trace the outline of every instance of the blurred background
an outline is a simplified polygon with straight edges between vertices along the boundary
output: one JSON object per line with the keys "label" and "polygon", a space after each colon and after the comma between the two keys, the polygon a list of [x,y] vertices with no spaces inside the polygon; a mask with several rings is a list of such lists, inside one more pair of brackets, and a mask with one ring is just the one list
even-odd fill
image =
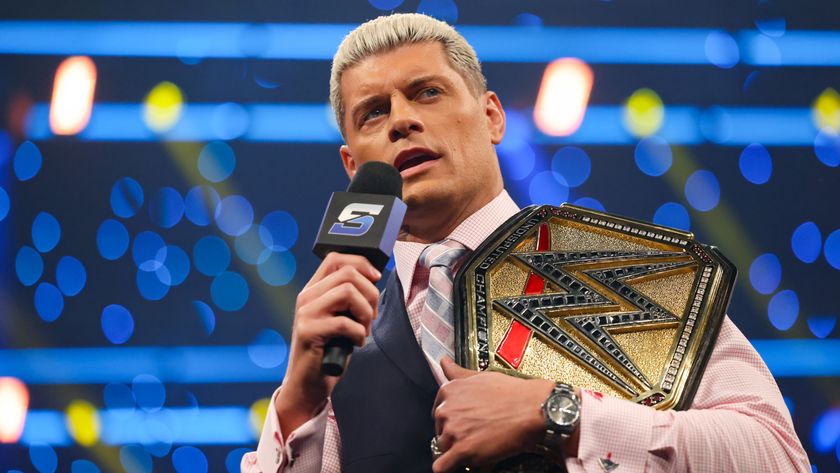
{"label": "blurred background", "polygon": [[815,472],[837,471],[840,457],[840,345],[836,320],[840,309],[840,174],[840,10],[833,1],[654,2],[567,0],[562,2],[417,0],[50,2],[5,0],[0,11],[0,472],[236,472],[243,452],[254,449],[270,395],[283,378],[295,296],[319,263],[310,248],[329,195],[348,184],[337,155],[341,140],[327,102],[330,59],[344,35],[358,24],[386,12],[425,12],[455,25],[476,48],[489,82],[507,108],[508,132],[498,149],[507,189],[519,204],[567,202],[693,231],[700,241],[719,246],[740,271],[729,314],[756,347],[776,377]]}

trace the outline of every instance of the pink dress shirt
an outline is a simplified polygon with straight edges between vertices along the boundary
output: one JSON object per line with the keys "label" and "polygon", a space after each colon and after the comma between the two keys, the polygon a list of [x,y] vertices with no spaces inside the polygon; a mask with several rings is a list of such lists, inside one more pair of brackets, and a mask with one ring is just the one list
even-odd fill
{"label": "pink dress shirt", "polygon": [[[691,408],[685,411],[661,411],[584,389],[581,402],[579,455],[564,461],[569,473],[603,472],[602,460],[609,460],[618,465],[614,472],[778,472],[811,472],[809,461],[794,430],[790,416],[775,381],[763,361],[730,319],[726,317]],[[273,395],[256,452],[250,452],[243,457],[240,469],[244,473],[336,473],[341,471],[341,442],[334,414],[330,403],[319,414],[290,434],[286,442],[282,441],[278,419],[273,406],[279,388]],[[409,319],[419,342],[420,314],[426,297],[428,272],[416,264],[425,244],[398,242],[395,248],[396,270],[402,284]],[[499,226],[519,210],[507,193],[503,191],[497,197],[458,226],[449,237],[473,250]],[[439,384],[446,381],[439,364],[429,363]]]}

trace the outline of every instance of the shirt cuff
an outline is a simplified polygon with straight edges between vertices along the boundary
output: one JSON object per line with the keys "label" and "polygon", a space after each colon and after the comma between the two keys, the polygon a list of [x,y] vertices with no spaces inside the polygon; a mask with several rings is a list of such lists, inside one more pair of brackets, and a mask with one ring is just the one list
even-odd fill
{"label": "shirt cuff", "polygon": [[282,386],[273,393],[268,409],[257,449],[257,463],[261,472],[280,472],[300,461],[306,468],[296,469],[292,471],[320,471],[320,467],[325,433],[328,415],[331,406],[329,401],[317,415],[293,431],[284,442],[277,413],[275,407],[275,400]]}
{"label": "shirt cuff", "polygon": [[567,458],[566,465],[569,472],[586,471],[612,471],[611,465],[621,468],[617,471],[640,472],[645,470],[652,433],[656,417],[656,411],[649,407],[588,390],[581,390],[580,435],[577,457]]}

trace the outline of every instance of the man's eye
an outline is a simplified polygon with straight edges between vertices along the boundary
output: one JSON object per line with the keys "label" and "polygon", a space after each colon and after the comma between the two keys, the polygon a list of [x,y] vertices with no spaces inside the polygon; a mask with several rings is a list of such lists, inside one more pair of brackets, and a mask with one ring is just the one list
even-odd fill
{"label": "man's eye", "polygon": [[365,122],[371,119],[379,117],[379,116],[385,114],[384,109],[380,108],[375,108],[364,114],[362,118],[362,122]]}
{"label": "man's eye", "polygon": [[420,92],[420,96],[426,98],[434,97],[439,95],[440,93],[439,89],[432,87],[424,89]]}

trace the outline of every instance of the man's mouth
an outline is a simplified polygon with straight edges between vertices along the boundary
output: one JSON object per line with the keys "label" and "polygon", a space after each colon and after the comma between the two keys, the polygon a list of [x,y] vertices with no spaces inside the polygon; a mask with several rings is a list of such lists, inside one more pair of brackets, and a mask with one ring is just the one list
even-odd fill
{"label": "man's mouth", "polygon": [[417,166],[426,162],[436,160],[440,158],[440,155],[428,149],[422,148],[411,148],[400,152],[397,156],[394,162],[394,165],[401,173],[406,170]]}

